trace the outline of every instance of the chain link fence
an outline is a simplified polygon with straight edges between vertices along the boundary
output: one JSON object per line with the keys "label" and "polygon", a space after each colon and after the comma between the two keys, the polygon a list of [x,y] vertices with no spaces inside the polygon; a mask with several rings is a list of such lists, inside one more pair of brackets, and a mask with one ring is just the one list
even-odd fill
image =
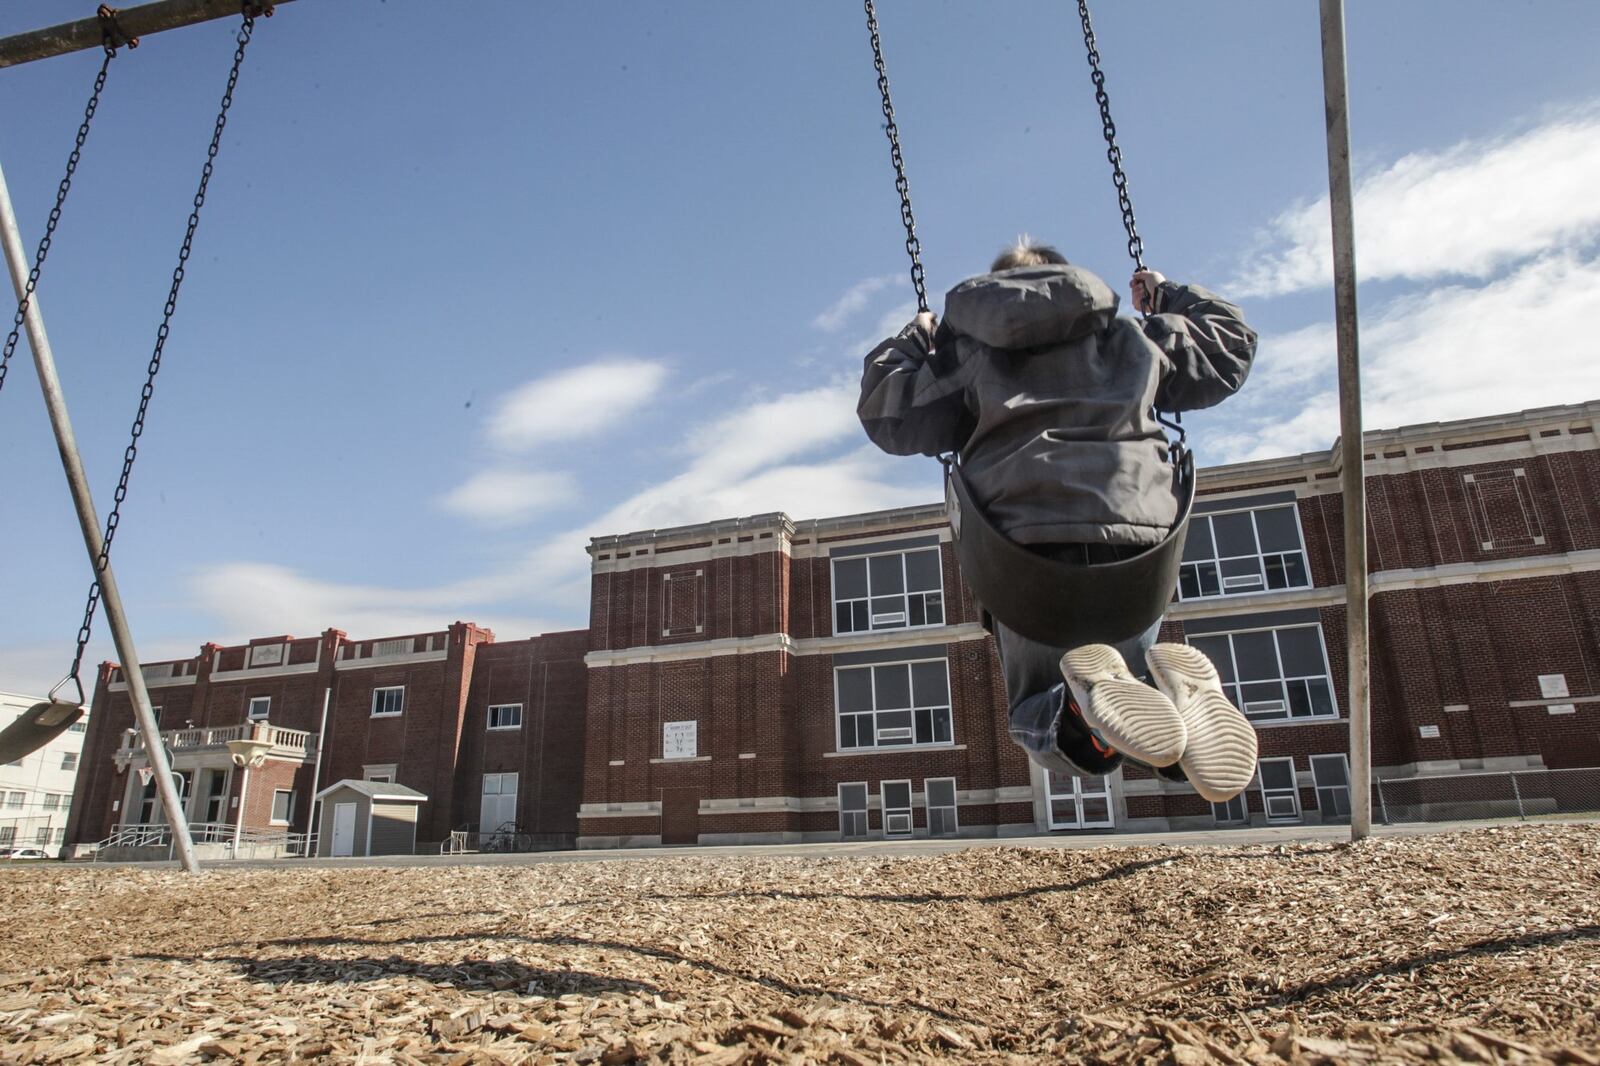
{"label": "chain link fence", "polygon": [[1478,772],[1432,776],[1379,779],[1373,783],[1373,819],[1384,824],[1502,819],[1541,820],[1600,813],[1600,767],[1568,769],[1533,769],[1497,772]]}

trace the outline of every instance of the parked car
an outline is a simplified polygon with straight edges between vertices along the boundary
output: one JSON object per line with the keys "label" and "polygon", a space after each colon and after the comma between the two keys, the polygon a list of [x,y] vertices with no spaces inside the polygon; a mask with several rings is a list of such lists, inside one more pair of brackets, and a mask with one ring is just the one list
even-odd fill
{"label": "parked car", "polygon": [[35,846],[18,846],[0,850],[0,857],[7,859],[45,859],[49,857],[42,848]]}

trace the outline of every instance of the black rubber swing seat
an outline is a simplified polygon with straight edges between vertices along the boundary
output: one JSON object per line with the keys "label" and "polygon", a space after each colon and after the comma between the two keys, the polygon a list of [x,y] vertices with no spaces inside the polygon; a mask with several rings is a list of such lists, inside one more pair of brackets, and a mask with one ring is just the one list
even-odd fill
{"label": "black rubber swing seat", "polygon": [[1054,648],[1067,649],[1093,643],[1116,644],[1144,633],[1166,612],[1177,586],[1181,557],[1196,490],[1192,452],[1184,451],[1174,465],[1179,494],[1179,515],[1164,540],[1136,556],[1108,563],[1070,564],[1036,553],[1005,536],[975,502],[957,459],[946,463],[946,500],[959,567],[982,610],[1022,636]]}
{"label": "black rubber swing seat", "polygon": [[52,700],[35,704],[0,732],[0,765],[18,760],[44,746],[63,733],[82,716],[83,707],[79,704],[63,700]]}

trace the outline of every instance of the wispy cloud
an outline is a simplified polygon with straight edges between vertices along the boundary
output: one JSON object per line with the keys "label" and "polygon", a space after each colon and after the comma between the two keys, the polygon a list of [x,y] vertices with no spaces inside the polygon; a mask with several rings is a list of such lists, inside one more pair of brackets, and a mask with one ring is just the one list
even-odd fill
{"label": "wispy cloud", "polygon": [[[1600,106],[1564,114],[1515,136],[1465,141],[1443,152],[1410,154],[1359,181],[1355,190],[1358,273],[1363,280],[1466,278],[1484,279],[1528,257],[1553,248],[1576,249],[1600,234]],[[1327,197],[1294,206],[1277,217],[1263,236],[1252,266],[1226,287],[1231,296],[1276,295],[1323,286],[1331,283],[1331,244]]]}
{"label": "wispy cloud", "polygon": [[524,471],[508,468],[494,468],[480,472],[441,498],[440,502],[446,509],[490,525],[509,525],[529,518],[550,509],[569,504],[578,497],[576,481],[572,474],[565,472]]}
{"label": "wispy cloud", "polygon": [[[1585,340],[1600,317],[1600,257],[1555,252],[1532,261],[1492,283],[1429,287],[1424,293],[1399,297],[1362,316],[1363,419],[1368,428],[1387,428],[1600,398],[1600,367]],[[1277,337],[1263,337],[1259,358],[1260,369],[1224,416],[1234,428],[1207,436],[1216,460],[1235,461],[1285,455],[1328,447],[1338,433],[1337,394],[1333,384],[1336,352],[1332,327],[1320,325]]]}
{"label": "wispy cloud", "polygon": [[884,275],[864,279],[853,285],[830,306],[815,317],[811,323],[814,327],[825,332],[837,332],[854,316],[866,308],[873,296],[896,280],[897,275]]}
{"label": "wispy cloud", "polygon": [[536,379],[513,390],[500,401],[488,422],[487,435],[491,443],[511,451],[522,451],[547,442],[581,439],[600,432],[636,410],[656,395],[667,376],[667,368],[659,362],[639,359],[610,358]]}

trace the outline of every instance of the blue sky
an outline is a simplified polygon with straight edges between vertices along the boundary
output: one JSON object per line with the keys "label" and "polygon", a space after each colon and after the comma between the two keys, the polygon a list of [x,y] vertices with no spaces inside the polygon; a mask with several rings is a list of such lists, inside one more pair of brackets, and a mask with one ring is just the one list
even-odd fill
{"label": "blue sky", "polygon": [[[587,537],[777,509],[802,519],[937,499],[937,465],[873,453],[852,413],[862,353],[909,316],[911,296],[862,14],[856,2],[624,4],[299,0],[257,26],[180,305],[114,557],[143,657],[190,656],[201,642],[336,627],[364,637],[477,620],[507,639],[587,624]],[[1600,80],[1594,72],[1600,5],[1578,1],[1350,2],[1348,27],[1369,426],[1382,427],[1600,397],[1591,329],[1600,314]],[[1238,298],[1264,335],[1257,372],[1238,400],[1194,420],[1203,462],[1327,448],[1336,432],[1324,203],[1326,184],[1316,4],[1101,2],[1095,22],[1150,265]],[[1072,4],[880,1],[880,16],[933,300],[1023,230],[1124,287],[1129,270]],[[156,35],[118,59],[40,290],[41,302],[99,505],[107,506],[232,47],[230,23]],[[40,691],[64,671],[89,574],[24,343],[0,401],[0,690]],[[30,247],[37,240],[98,60],[86,53],[0,71],[0,158]],[[86,4],[14,0],[0,9],[0,35],[79,17]],[[92,656],[112,656],[103,623]]]}

